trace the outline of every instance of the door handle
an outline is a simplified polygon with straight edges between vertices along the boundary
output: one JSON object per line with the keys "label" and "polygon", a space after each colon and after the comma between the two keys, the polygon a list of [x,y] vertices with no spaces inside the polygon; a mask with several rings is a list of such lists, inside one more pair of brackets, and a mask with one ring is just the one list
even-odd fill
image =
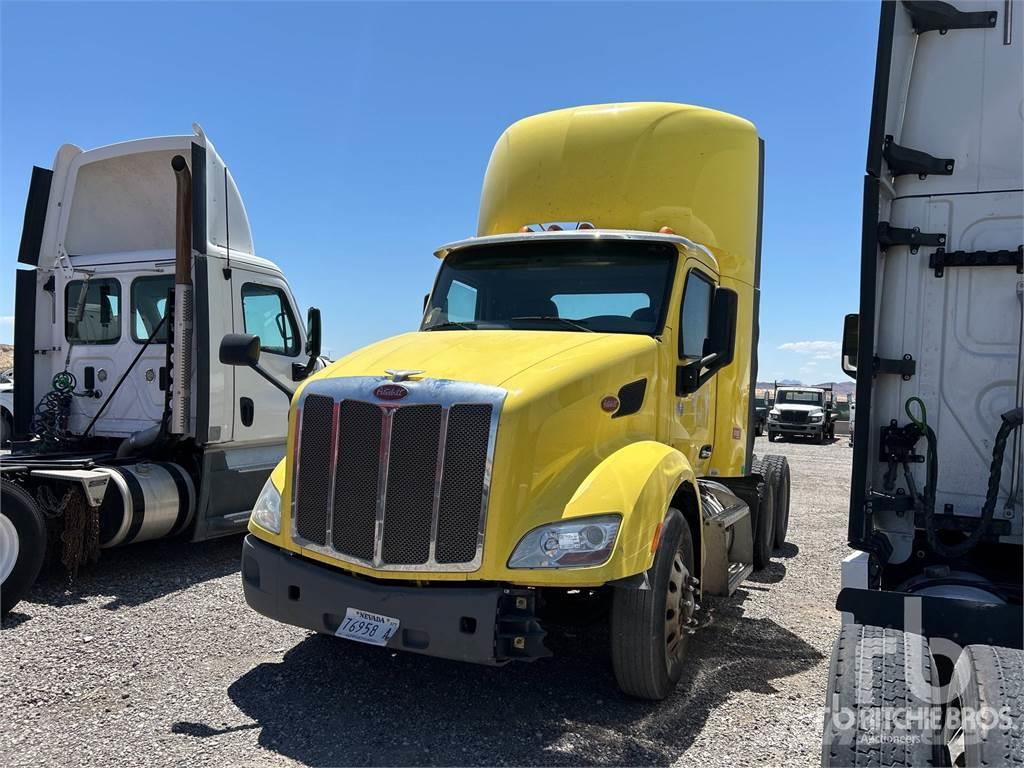
{"label": "door handle", "polygon": [[711,457],[713,445],[707,444],[701,447],[699,451],[699,458],[702,460],[707,459]]}

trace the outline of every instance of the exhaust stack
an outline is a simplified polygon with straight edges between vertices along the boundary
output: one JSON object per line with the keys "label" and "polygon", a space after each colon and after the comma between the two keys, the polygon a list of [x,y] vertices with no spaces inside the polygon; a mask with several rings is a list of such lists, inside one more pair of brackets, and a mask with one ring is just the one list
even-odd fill
{"label": "exhaust stack", "polygon": [[168,430],[170,434],[182,435],[190,433],[190,401],[192,373],[193,297],[193,289],[191,272],[192,260],[192,183],[191,174],[184,158],[180,155],[175,155],[170,162],[176,178],[175,279],[173,324],[170,337],[172,341],[171,414]]}

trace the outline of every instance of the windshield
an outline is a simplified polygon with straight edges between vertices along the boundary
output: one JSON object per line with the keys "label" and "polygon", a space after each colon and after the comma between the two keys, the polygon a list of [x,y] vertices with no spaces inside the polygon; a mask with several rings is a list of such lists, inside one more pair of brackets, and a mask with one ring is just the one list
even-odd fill
{"label": "windshield", "polygon": [[823,392],[805,391],[783,390],[778,392],[776,403],[781,404],[787,403],[805,405],[822,405],[823,401]]}
{"label": "windshield", "polygon": [[425,310],[421,330],[502,329],[587,331],[654,335],[661,332],[677,254],[674,245],[636,241],[554,242],[535,241],[498,244],[472,248],[449,255],[444,262]]}

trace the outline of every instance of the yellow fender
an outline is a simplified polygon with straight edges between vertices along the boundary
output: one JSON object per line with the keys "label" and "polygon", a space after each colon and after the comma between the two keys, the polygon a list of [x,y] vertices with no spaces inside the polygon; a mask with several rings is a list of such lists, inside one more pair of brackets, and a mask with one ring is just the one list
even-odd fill
{"label": "yellow fender", "polygon": [[[597,465],[575,492],[565,507],[562,519],[619,511],[622,515],[622,522],[613,556],[608,563],[600,568],[603,582],[635,575],[647,570],[654,563],[655,537],[660,535],[660,526],[673,499],[685,482],[693,488],[699,522],[699,496],[695,474],[685,455],[670,446],[654,441],[641,441],[619,449]],[[703,562],[702,531],[691,521],[697,567]]]}

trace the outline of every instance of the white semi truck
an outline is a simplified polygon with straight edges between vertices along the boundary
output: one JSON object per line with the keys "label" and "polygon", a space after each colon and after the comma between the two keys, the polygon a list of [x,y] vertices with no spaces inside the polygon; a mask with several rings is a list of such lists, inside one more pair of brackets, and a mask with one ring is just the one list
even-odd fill
{"label": "white semi truck", "polygon": [[832,658],[824,729],[823,766],[1021,765],[1024,758],[1024,652],[1022,648],[1022,454],[1024,245],[1024,3],[982,0],[978,2],[888,2],[882,3],[864,193],[859,314],[846,317],[842,368],[856,379],[856,415],[848,537],[854,553],[842,563],[842,589],[836,604],[845,619]]}
{"label": "white semi truck", "polygon": [[[86,151],[68,144],[59,149],[52,169],[33,168],[16,273],[14,418],[12,452],[0,460],[3,493],[0,509],[0,606],[6,614],[34,582],[47,551],[73,574],[79,564],[96,558],[101,548],[180,534],[196,541],[242,531],[268,474],[283,456],[289,399],[292,386],[320,367],[319,311],[311,308],[305,327],[285,276],[275,264],[255,255],[248,218],[232,175],[200,127],[191,134],[132,141]],[[260,337],[262,372],[222,364],[217,353],[222,336],[237,332]]]}

